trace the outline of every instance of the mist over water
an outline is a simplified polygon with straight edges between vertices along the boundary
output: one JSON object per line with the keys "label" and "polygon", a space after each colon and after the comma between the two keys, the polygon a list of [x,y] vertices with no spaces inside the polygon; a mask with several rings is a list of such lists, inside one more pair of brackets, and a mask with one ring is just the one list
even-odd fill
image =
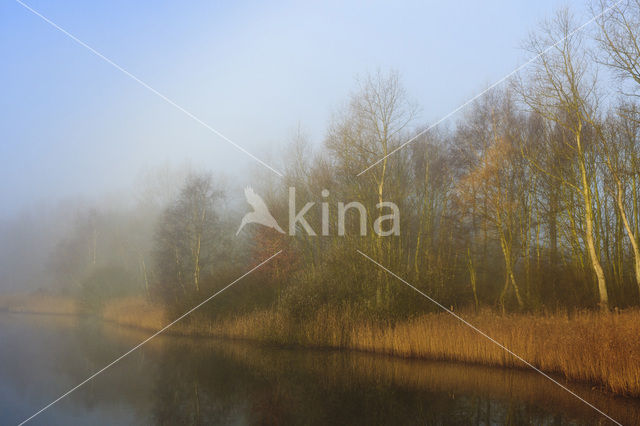
{"label": "mist over water", "polygon": [[[640,0],[605,0],[565,5],[556,0],[443,3],[326,2],[315,4],[280,1],[270,4],[193,2],[103,2],[20,0],[0,4],[0,424],[16,424],[37,412],[32,424],[475,424],[598,425],[610,420],[640,425],[640,146]],[[159,335],[113,366],[108,364],[156,331]],[[97,371],[102,372],[74,392],[64,393]]]}

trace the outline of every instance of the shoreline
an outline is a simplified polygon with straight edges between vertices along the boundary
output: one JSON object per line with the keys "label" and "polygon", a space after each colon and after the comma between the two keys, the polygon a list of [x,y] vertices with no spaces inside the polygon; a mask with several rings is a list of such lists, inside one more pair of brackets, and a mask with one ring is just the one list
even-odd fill
{"label": "shoreline", "polygon": [[[509,366],[485,363],[480,361],[464,361],[453,358],[439,358],[420,356],[408,356],[395,353],[348,347],[341,347],[321,345],[303,345],[296,343],[276,343],[268,340],[264,340],[247,337],[232,336],[227,334],[208,334],[188,333],[169,329],[162,333],[173,338],[198,339],[209,339],[247,344],[267,349],[273,349],[290,351],[305,350],[324,352],[352,352],[376,357],[409,361],[419,361],[444,363],[454,365],[488,368],[498,370],[512,370],[524,372],[537,373],[533,369],[525,365],[519,366],[515,365]],[[544,372],[555,380],[569,384],[573,383],[582,386],[587,386],[592,391],[596,391],[606,396],[634,400],[640,400],[640,396],[627,395],[615,393],[601,384],[573,379],[569,379],[556,372]],[[8,310],[0,310],[0,314],[46,316],[77,318],[88,318],[92,315],[76,313],[60,313]],[[134,331],[155,333],[159,330],[101,317],[93,316],[101,322],[108,325],[127,328]]]}
{"label": "shoreline", "polygon": [[[351,313],[321,310],[313,318],[294,322],[279,312],[263,311],[211,322],[196,313],[189,321],[178,323],[163,333],[173,336],[233,340],[279,348],[342,351],[346,350],[411,360],[425,360],[525,370],[532,369],[446,313],[429,314],[392,325],[358,321]],[[604,314],[596,312],[545,315],[525,314],[498,315],[494,313],[462,314],[466,320],[541,370],[559,380],[590,385],[607,394],[640,399],[640,310],[632,310],[617,313]],[[168,322],[163,309],[140,298],[131,298],[107,303],[99,319],[106,323],[152,333],[164,327]],[[41,302],[36,306],[17,306],[13,308],[0,305],[0,311],[16,314],[86,316],[78,310],[63,313],[60,307],[47,311]]]}
{"label": "shoreline", "polygon": [[[452,395],[481,395],[493,401],[506,401],[540,407],[556,412],[561,412],[573,419],[581,419],[586,423],[599,423],[600,415],[561,388],[552,384],[544,377],[531,370],[512,368],[502,368],[458,362],[417,359],[408,359],[376,353],[364,353],[360,351],[319,348],[282,347],[273,345],[228,338],[183,336],[175,335],[159,337],[158,341],[146,350],[145,359],[162,359],[168,353],[183,351],[197,354],[195,360],[198,366],[206,363],[214,353],[223,356],[242,369],[250,370],[252,375],[259,377],[289,376],[291,370],[304,371],[308,378],[317,378],[331,384],[348,382],[367,385],[400,386],[407,392],[434,392]],[[595,406],[623,424],[638,424],[640,412],[640,399],[619,397],[582,383],[570,382],[567,387]],[[89,335],[83,332],[84,338],[92,340],[99,338],[111,344],[120,344],[123,351],[148,337],[148,333],[130,326],[123,326],[110,322],[98,321],[94,316],[95,322],[87,329],[94,330],[96,334]],[[56,332],[57,328],[84,329],[82,320],[69,317],[52,316],[50,322],[44,317],[8,313],[0,316],[0,323],[36,327],[52,324],[51,332]],[[349,374],[345,380],[345,368]],[[103,358],[102,363],[109,361]]]}
{"label": "shoreline", "polygon": [[[461,359],[456,356],[439,356],[410,353],[405,353],[389,348],[377,348],[336,344],[327,344],[323,342],[309,342],[305,343],[281,341],[257,336],[245,336],[226,332],[206,332],[196,329],[179,327],[173,330],[169,329],[164,332],[173,337],[180,337],[200,339],[215,339],[248,343],[265,347],[289,350],[313,350],[337,352],[346,351],[384,357],[388,357],[411,361],[429,361],[494,368],[499,370],[510,369],[535,372],[531,367],[519,361],[515,363],[494,363],[476,359]],[[561,372],[545,370],[536,366],[556,380],[567,383],[574,383],[588,386],[606,395],[634,399],[640,399],[640,393],[616,392],[604,381],[592,380],[586,380],[581,378],[569,377]],[[158,328],[135,324],[115,318],[103,318],[104,322],[140,331],[156,332]],[[500,352],[505,350],[495,346]]]}

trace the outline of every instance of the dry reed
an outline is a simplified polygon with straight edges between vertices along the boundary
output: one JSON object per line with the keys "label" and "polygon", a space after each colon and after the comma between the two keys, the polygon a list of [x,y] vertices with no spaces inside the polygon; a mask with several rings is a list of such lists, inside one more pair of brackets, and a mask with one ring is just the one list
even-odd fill
{"label": "dry reed", "polygon": [[[457,361],[495,366],[527,368],[523,363],[458,320],[445,313],[425,315],[408,321],[391,325],[362,320],[348,310],[321,309],[309,320],[293,321],[280,311],[261,311],[213,322],[195,313],[167,331],[172,334],[222,337],[253,340],[271,344],[350,349],[387,354],[401,357]],[[615,313],[583,312],[574,314],[560,313],[543,315],[523,314],[500,315],[490,311],[484,311],[478,314],[461,314],[465,319],[543,371],[560,375],[568,379],[596,384],[615,394],[640,397],[640,310],[635,309]],[[108,302],[103,311],[103,318],[108,321],[151,331],[159,330],[170,321],[161,308],[139,297]],[[71,312],[70,302],[33,300],[16,305],[12,310],[27,312]]]}

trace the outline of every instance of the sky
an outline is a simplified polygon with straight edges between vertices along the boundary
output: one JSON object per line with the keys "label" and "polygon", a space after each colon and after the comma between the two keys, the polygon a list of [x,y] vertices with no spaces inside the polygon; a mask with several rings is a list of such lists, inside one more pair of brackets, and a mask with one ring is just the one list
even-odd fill
{"label": "sky", "polygon": [[[423,126],[439,119],[493,82],[503,77],[529,57],[519,47],[528,34],[559,7],[568,4],[581,22],[587,21],[585,4],[543,0],[423,2],[245,2],[177,1],[159,2],[108,0],[80,1],[25,0],[28,5],[248,151],[271,164],[299,126],[315,144],[321,144],[332,114],[347,100],[359,76],[392,69],[398,71],[409,95],[422,108],[415,124]],[[170,104],[12,0],[0,1],[0,219],[37,202],[77,196],[89,196],[128,188],[142,171],[168,165],[188,164],[233,176],[244,176],[258,163]]]}

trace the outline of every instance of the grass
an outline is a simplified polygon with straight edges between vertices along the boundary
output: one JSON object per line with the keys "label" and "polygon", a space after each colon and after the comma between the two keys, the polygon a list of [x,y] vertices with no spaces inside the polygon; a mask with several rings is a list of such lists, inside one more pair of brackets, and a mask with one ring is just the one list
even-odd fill
{"label": "grass", "polygon": [[[211,336],[250,340],[279,345],[347,349],[386,354],[402,357],[454,361],[504,367],[529,368],[521,362],[464,324],[446,313],[430,314],[392,325],[362,320],[350,310],[321,309],[310,319],[295,321],[278,311],[261,311],[213,322],[195,313],[176,324],[166,332],[180,335]],[[543,371],[557,374],[571,380],[592,383],[614,394],[640,397],[640,310],[634,309],[614,313],[582,312],[574,314],[558,313],[544,315],[522,314],[499,315],[491,311],[484,311],[477,314],[460,314],[469,322]],[[174,318],[167,318],[162,309],[140,298],[129,298],[110,302],[104,307],[103,318],[107,321],[150,331],[157,331]],[[55,302],[31,301],[16,310],[23,312],[33,312],[38,306],[58,311],[69,310],[69,303]]]}

